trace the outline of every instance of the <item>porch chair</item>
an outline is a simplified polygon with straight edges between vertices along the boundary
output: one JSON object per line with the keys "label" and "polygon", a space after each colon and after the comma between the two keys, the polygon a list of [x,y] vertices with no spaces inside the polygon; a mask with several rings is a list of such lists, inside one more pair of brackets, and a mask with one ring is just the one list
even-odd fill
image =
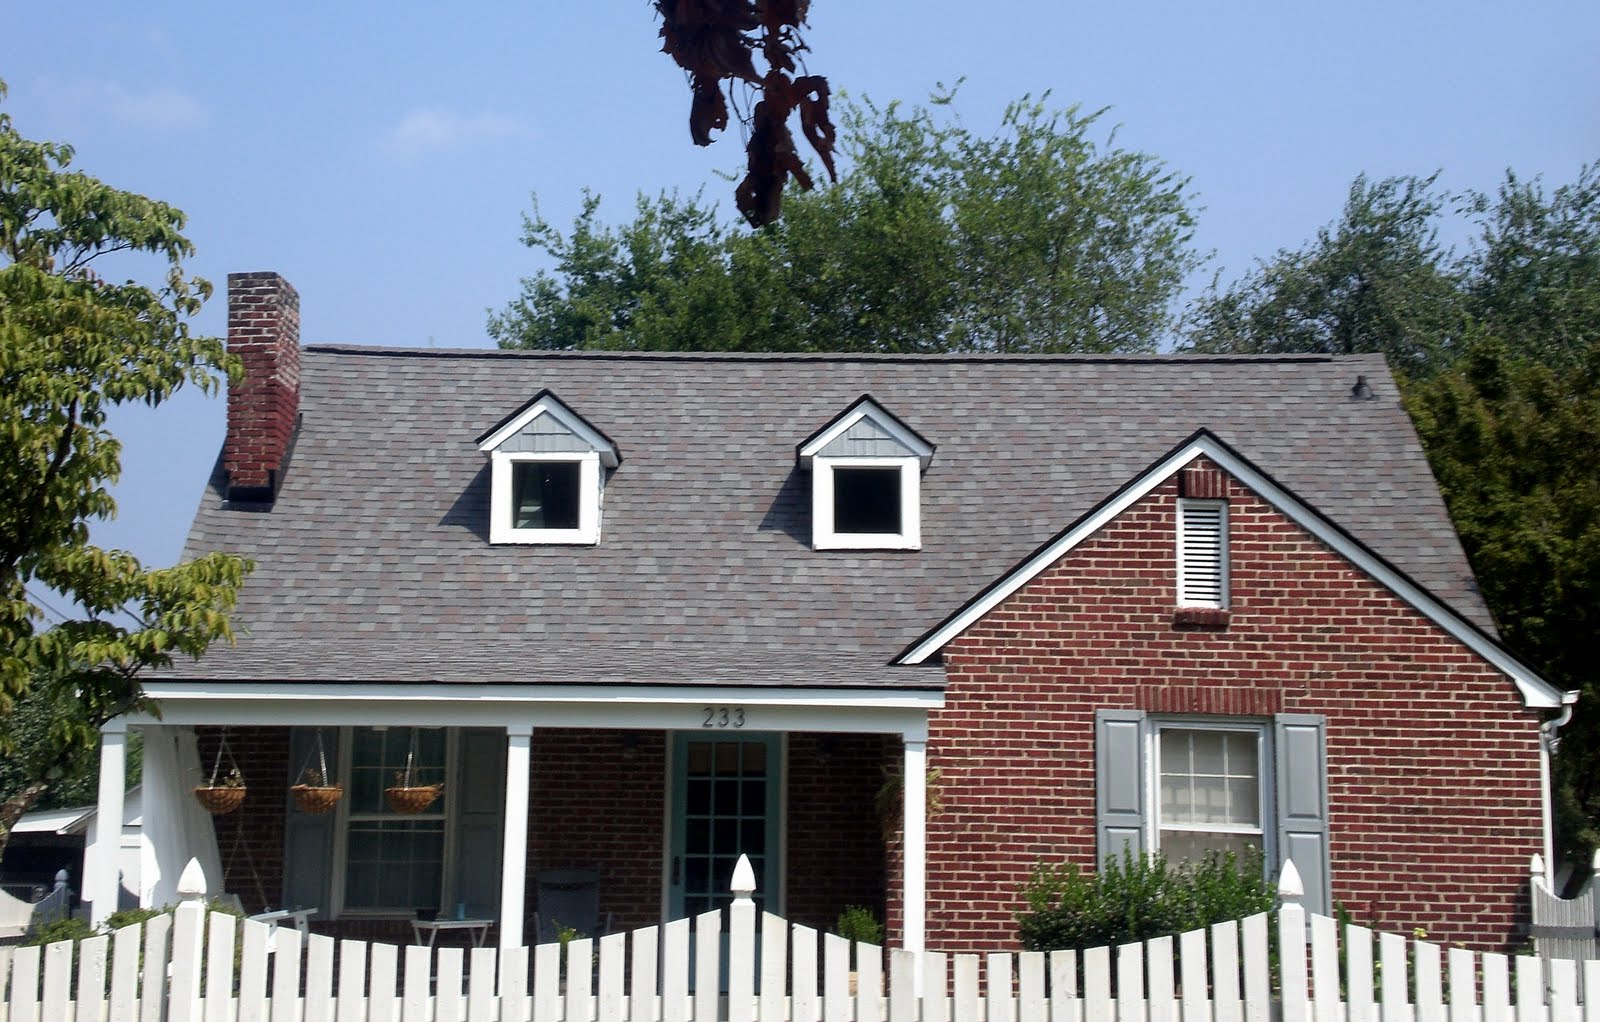
{"label": "porch chair", "polygon": [[602,929],[599,913],[599,871],[592,869],[553,869],[539,871],[536,875],[538,908],[533,917],[535,944],[554,943],[559,939],[558,927],[574,930],[584,937],[599,937],[611,931],[611,917],[608,912]]}

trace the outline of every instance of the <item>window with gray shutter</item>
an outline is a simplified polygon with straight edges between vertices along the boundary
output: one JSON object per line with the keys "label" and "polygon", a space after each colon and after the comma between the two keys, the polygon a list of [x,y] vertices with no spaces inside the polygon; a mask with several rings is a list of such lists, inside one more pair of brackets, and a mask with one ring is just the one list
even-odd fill
{"label": "window with gray shutter", "polygon": [[1145,851],[1146,812],[1146,786],[1145,712],[1129,710],[1101,710],[1096,712],[1097,841],[1099,858],[1120,857],[1126,848],[1138,853]]}
{"label": "window with gray shutter", "polygon": [[1280,714],[1273,719],[1276,766],[1277,866],[1280,871],[1284,860],[1292,858],[1305,886],[1305,908],[1313,913],[1332,914],[1328,863],[1327,784],[1325,745],[1325,719],[1318,715]]}
{"label": "window with gray shutter", "polygon": [[1215,500],[1181,499],[1178,503],[1178,603],[1180,607],[1227,608],[1227,506],[1225,501]]}
{"label": "window with gray shutter", "polygon": [[[311,813],[300,810],[286,792],[288,804],[285,833],[282,903],[274,908],[319,908],[323,916],[332,915],[330,884],[335,826],[338,818],[337,812]],[[317,728],[292,728],[290,742],[290,786],[301,781],[300,772],[317,755]],[[331,769],[338,761],[338,728],[328,728],[323,733],[323,752]]]}

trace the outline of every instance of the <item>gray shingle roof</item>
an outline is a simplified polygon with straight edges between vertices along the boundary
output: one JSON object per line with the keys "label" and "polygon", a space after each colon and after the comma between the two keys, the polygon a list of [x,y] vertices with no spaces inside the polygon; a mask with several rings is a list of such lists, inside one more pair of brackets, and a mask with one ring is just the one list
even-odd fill
{"label": "gray shingle roof", "polygon": [[[1490,622],[1417,440],[1381,358],[714,356],[411,350],[316,346],[304,349],[301,432],[277,502],[269,511],[228,509],[213,480],[196,515],[186,554],[224,548],[257,560],[236,612],[240,641],[163,676],[213,679],[879,685],[937,685],[939,670],[886,666],[901,649],[1196,429],[1204,426],[1480,626]],[[488,472],[474,439],[546,387],[617,443],[624,462],[606,485],[599,546],[490,546]],[[795,466],[795,446],[866,392],[938,447],[922,483],[923,549],[912,552],[815,552],[809,545],[809,478]],[[1366,375],[1378,399],[1351,400],[1356,375]]]}

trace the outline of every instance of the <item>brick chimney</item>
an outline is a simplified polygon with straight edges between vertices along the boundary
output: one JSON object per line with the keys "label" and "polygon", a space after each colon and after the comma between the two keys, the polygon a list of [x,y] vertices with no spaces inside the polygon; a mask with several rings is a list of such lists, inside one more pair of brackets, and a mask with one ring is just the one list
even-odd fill
{"label": "brick chimney", "polygon": [[227,500],[248,503],[271,503],[281,483],[291,454],[299,413],[300,360],[298,292],[284,278],[273,272],[232,273],[228,277],[228,349],[243,362],[244,378],[229,387],[228,424],[223,454]]}

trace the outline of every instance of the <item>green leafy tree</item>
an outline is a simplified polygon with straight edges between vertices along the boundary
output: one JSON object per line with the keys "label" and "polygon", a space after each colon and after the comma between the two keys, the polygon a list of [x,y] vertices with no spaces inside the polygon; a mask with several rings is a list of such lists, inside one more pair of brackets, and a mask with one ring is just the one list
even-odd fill
{"label": "green leafy tree", "polygon": [[1011,105],[993,135],[978,134],[950,115],[948,94],[925,108],[851,103],[842,114],[839,148],[844,164],[838,183],[789,198],[781,221],[751,233],[726,223],[697,196],[640,197],[631,222],[615,227],[601,222],[598,197],[590,196],[567,233],[534,213],[524,219],[524,243],[551,256],[556,269],[524,280],[521,296],[489,320],[489,332],[505,347],[569,349],[939,352],[1152,351],[1174,325],[1172,306],[1187,273],[1201,263],[1190,244],[1193,221],[1187,183],[1154,157],[1095,141],[1099,116],[1025,100]]}
{"label": "green leafy tree", "polygon": [[[217,553],[166,569],[148,569],[129,553],[91,544],[89,525],[116,512],[108,488],[120,472],[120,446],[106,425],[111,408],[132,401],[157,406],[185,383],[213,391],[232,365],[219,340],[191,334],[188,321],[212,290],[207,282],[185,275],[181,261],[192,254],[181,211],[68,169],[73,153],[67,145],[29,140],[0,112],[0,438],[6,454],[0,458],[0,713],[10,713],[39,678],[49,704],[71,699],[74,712],[53,712],[49,731],[63,759],[83,754],[105,721],[146,703],[137,678],[141,669],[166,664],[174,654],[198,655],[210,642],[230,636],[227,616],[247,567],[239,558]],[[162,263],[162,284],[113,283],[97,274],[95,261],[115,254],[126,265],[139,255]],[[49,789],[50,777],[33,777],[0,803],[0,843],[19,815]],[[69,619],[43,628],[40,595],[71,609]]]}
{"label": "green leafy tree", "polygon": [[1461,282],[1450,255],[1437,241],[1439,221],[1450,200],[1436,189],[1435,178],[1400,177],[1372,183],[1364,175],[1353,182],[1340,220],[1318,231],[1315,239],[1300,251],[1283,250],[1225,289],[1215,285],[1194,308],[1186,347],[1205,353],[1331,353],[1382,352],[1394,368],[1408,375],[1424,375],[1450,362],[1466,328]]}

